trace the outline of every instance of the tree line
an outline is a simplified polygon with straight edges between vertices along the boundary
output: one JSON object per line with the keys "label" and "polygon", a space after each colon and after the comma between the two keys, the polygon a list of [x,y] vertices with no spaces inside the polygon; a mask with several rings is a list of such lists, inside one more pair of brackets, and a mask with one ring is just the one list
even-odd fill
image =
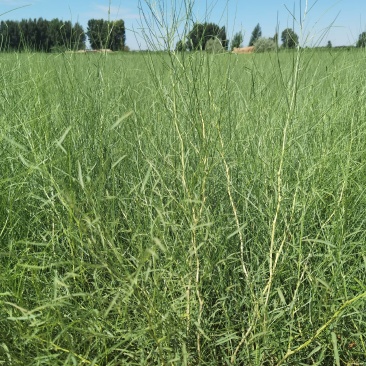
{"label": "tree line", "polygon": [[[90,19],[87,24],[87,31],[78,23],[73,24],[69,21],[63,21],[56,18],[49,21],[42,18],[36,19],[24,19],[20,21],[0,21],[0,50],[15,51],[29,50],[46,52],[70,50],[82,50],[86,48],[86,42],[87,38],[92,49],[108,48],[114,51],[123,50],[128,50],[126,43],[125,26],[123,20],[111,21],[100,19]],[[213,23],[195,23],[187,36],[178,41],[176,45],[176,51],[190,51],[203,50],[215,52],[227,51],[229,47],[229,41],[227,37],[225,28]],[[268,38],[262,37],[261,27],[258,23],[252,32],[248,46],[256,45],[256,50],[261,51],[269,50],[278,48],[278,33]],[[298,36],[291,28],[287,28],[281,34],[282,48],[294,48],[298,46],[299,40]],[[234,35],[229,48],[241,47],[243,42],[243,34],[239,32]],[[366,47],[366,31],[360,35],[355,47]],[[333,47],[329,40],[327,47]]]}
{"label": "tree line", "polygon": [[[188,35],[176,43],[176,51],[196,50],[217,51],[224,51],[229,49],[229,40],[227,39],[225,27],[221,27],[214,23],[195,23]],[[261,28],[259,24],[257,24],[252,33],[248,46],[252,46],[259,42],[259,46],[269,48],[276,48],[278,44],[278,36],[277,32],[272,38],[263,38]],[[282,48],[295,48],[298,44],[299,40],[297,34],[292,29],[288,28],[281,33]],[[232,50],[236,47],[241,47],[243,42],[243,34],[239,32],[234,35],[230,45]]]}
{"label": "tree line", "polygon": [[87,24],[87,31],[85,32],[82,26],[78,23],[73,24],[69,21],[63,21],[56,18],[50,21],[42,18],[36,19],[24,19],[20,21],[15,21],[9,20],[0,22],[0,50],[13,51],[22,51],[26,50],[46,52],[70,50],[82,50],[86,48],[86,40],[88,39],[92,49],[98,49],[107,48],[114,51],[121,50],[126,50],[126,45],[125,26],[123,20],[111,21],[100,19],[90,19]]}
{"label": "tree line", "polygon": [[[226,35],[225,27],[221,27],[213,23],[195,23],[189,33],[182,39],[177,42],[176,47],[176,51],[197,50],[203,50],[217,52],[229,50],[229,41]],[[255,46],[257,51],[264,51],[276,49],[278,48],[279,36],[277,32],[275,33],[273,37],[262,37],[262,31],[259,23],[257,24],[252,32],[248,46]],[[287,28],[281,32],[281,48],[288,49],[296,48],[299,44],[299,38],[292,28]],[[242,32],[237,32],[230,43],[230,48],[232,49],[242,47],[244,38]],[[359,37],[355,47],[366,47],[366,32],[362,32]],[[332,47],[331,41],[328,41],[327,46],[328,48]]]}

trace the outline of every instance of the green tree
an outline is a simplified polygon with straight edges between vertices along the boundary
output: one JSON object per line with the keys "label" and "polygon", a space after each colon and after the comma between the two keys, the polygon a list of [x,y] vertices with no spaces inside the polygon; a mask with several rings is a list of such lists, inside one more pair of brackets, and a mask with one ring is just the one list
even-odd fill
{"label": "green tree", "polygon": [[92,49],[97,49],[108,48],[114,51],[120,50],[124,50],[126,37],[125,36],[125,28],[123,20],[111,21],[100,19],[92,19],[88,21],[87,34]]}
{"label": "green tree", "polygon": [[[188,50],[205,50],[206,45],[208,40],[212,38],[218,38],[220,41],[222,46],[226,49],[228,48],[228,40],[227,40],[225,27],[220,27],[213,23],[195,23],[192,29],[187,36],[187,40],[186,42]],[[181,44],[184,44],[183,40]]]}
{"label": "green tree", "polygon": [[366,45],[366,32],[362,32],[359,36],[359,38],[356,44],[356,47],[365,47]]}
{"label": "green tree", "polygon": [[65,22],[56,18],[50,21],[41,18],[36,19],[23,19],[20,21],[9,21],[0,23],[0,35],[1,49],[16,50],[20,51],[25,50],[48,52],[55,50],[76,49],[85,48],[85,36],[83,28],[77,23],[74,25],[69,21]]}
{"label": "green tree", "polygon": [[1,21],[0,29],[1,35],[1,49],[6,50],[18,50],[20,46],[21,36],[21,32],[19,26],[19,22],[15,21]]}
{"label": "green tree", "polygon": [[112,21],[109,25],[110,35],[110,40],[109,47],[106,47],[114,51],[121,51],[125,49],[125,40],[126,42],[125,28],[124,21],[122,20],[117,20],[113,22]]}
{"label": "green tree", "polygon": [[36,21],[31,19],[22,19],[19,23],[19,27],[21,36],[20,38],[20,42],[18,46],[19,49],[28,49],[36,51],[38,51],[38,47],[36,37],[37,36],[36,31]]}
{"label": "green tree", "polygon": [[86,35],[82,26],[78,23],[78,22],[74,24],[72,31],[71,41],[71,45],[73,50],[78,50],[85,49]]}
{"label": "green tree", "polygon": [[253,46],[256,41],[261,37],[262,33],[261,28],[259,22],[255,27],[253,31],[250,39],[249,46]]}
{"label": "green tree", "polygon": [[242,32],[237,32],[233,37],[232,41],[231,42],[231,50],[235,49],[233,48],[237,48],[241,47],[243,40],[243,36]]}
{"label": "green tree", "polygon": [[46,20],[42,18],[38,18],[40,19],[37,19],[35,28],[36,32],[36,44],[37,50],[41,50],[45,52],[47,52],[51,49],[49,47],[50,41],[48,31],[51,22]]}
{"label": "green tree", "polygon": [[175,49],[175,51],[180,52],[186,51],[187,49],[187,45],[185,41],[183,40],[181,40],[177,42]]}
{"label": "green tree", "polygon": [[298,37],[297,35],[292,29],[288,28],[284,30],[281,35],[282,46],[285,48],[293,48],[297,47],[298,43]]}
{"label": "green tree", "polygon": [[65,21],[67,22],[62,22],[62,24],[59,30],[60,31],[61,41],[61,47],[65,49],[72,49],[72,40],[71,42],[72,34],[72,25],[70,21]]}
{"label": "green tree", "polygon": [[7,47],[7,24],[3,21],[1,21],[0,24],[0,51],[2,51],[6,49]]}
{"label": "green tree", "polygon": [[62,46],[63,42],[60,30],[62,26],[62,21],[57,18],[55,18],[50,21],[48,25],[47,38],[47,46],[48,52],[58,50]]}
{"label": "green tree", "polygon": [[106,22],[102,19],[90,19],[87,24],[87,36],[92,49],[98,49],[107,48],[106,43],[107,45],[108,37],[108,31],[107,22]]}

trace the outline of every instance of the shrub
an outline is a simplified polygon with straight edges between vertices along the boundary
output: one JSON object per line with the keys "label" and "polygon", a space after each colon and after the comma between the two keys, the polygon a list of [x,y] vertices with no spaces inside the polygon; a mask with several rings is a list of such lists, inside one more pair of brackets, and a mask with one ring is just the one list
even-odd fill
{"label": "shrub", "polygon": [[272,51],[276,49],[276,44],[272,38],[266,38],[260,37],[254,44],[255,48],[255,52],[267,52]]}
{"label": "shrub", "polygon": [[221,43],[221,41],[217,38],[212,38],[207,41],[205,48],[206,51],[212,53],[223,53],[225,50]]}

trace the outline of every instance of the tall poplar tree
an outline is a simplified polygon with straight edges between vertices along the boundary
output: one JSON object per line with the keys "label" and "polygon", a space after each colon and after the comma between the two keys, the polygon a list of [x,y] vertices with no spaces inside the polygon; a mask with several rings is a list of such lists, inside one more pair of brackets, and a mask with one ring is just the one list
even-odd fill
{"label": "tall poplar tree", "polygon": [[253,46],[256,41],[262,36],[262,33],[261,28],[259,22],[254,29],[251,36],[249,44],[249,46]]}

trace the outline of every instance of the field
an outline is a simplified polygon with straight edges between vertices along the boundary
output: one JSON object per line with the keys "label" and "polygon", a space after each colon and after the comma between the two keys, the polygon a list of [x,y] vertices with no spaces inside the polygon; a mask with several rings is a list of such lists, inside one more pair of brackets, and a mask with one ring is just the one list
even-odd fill
{"label": "field", "polygon": [[75,54],[0,54],[0,365],[23,365],[362,365],[366,364],[366,78],[365,69],[366,53],[358,50],[299,51],[245,55],[190,53],[180,55],[160,53]]}

